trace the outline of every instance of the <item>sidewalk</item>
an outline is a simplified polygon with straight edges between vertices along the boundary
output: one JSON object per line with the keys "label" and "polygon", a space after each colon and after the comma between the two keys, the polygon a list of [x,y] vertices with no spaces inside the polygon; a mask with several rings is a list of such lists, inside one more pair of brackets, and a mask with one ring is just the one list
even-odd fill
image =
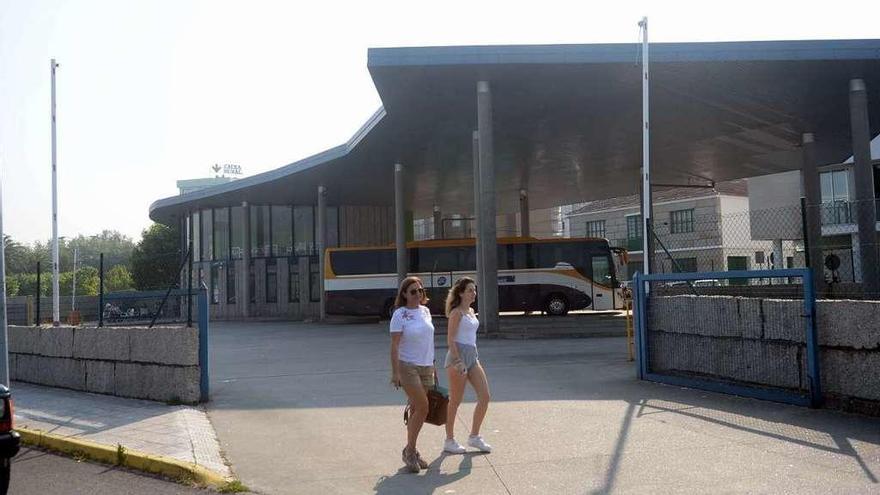
{"label": "sidewalk", "polygon": [[115,449],[119,443],[129,451],[139,451],[150,455],[167,457],[199,466],[226,477],[230,476],[230,472],[221,455],[218,440],[203,408],[186,406],[171,406],[158,402],[121,398],[15,382],[11,386],[15,403],[15,426],[57,435],[106,445]]}

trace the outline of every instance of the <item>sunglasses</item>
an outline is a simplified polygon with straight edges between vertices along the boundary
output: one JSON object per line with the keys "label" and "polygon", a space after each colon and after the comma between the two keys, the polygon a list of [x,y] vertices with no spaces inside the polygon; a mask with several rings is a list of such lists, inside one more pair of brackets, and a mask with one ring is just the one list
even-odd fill
{"label": "sunglasses", "polygon": [[411,289],[409,292],[410,295],[422,294],[425,292],[424,288],[419,288],[417,289]]}

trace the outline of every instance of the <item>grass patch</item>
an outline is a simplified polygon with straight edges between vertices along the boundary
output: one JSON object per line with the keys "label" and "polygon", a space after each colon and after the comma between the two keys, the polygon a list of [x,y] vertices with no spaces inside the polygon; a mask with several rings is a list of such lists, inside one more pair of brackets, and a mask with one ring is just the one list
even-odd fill
{"label": "grass patch", "polygon": [[234,480],[226,482],[226,484],[218,488],[218,493],[238,493],[247,492],[250,490],[239,480]]}
{"label": "grass patch", "polygon": [[117,465],[122,466],[124,465],[127,458],[126,448],[122,444],[117,444],[116,461]]}

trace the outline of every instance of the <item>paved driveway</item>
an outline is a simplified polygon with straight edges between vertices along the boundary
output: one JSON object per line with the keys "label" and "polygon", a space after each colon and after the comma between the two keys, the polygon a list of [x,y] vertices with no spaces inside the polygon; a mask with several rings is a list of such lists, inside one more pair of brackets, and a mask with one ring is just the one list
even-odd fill
{"label": "paved driveway", "polygon": [[[402,423],[403,395],[389,387],[388,329],[378,325],[325,326],[301,323],[215,323],[212,327],[212,400],[208,413],[233,469],[247,486],[263,493],[384,493],[522,494],[527,493],[880,493],[880,420],[638,382],[621,338],[480,341],[480,355],[489,376],[493,397],[483,434],[497,451],[489,455],[440,456],[443,428],[426,425],[418,447],[432,467],[418,476],[401,472],[400,452],[406,440]],[[457,437],[465,438],[473,408],[473,395],[470,391],[459,413]],[[438,338],[438,356],[445,352],[443,339]]]}

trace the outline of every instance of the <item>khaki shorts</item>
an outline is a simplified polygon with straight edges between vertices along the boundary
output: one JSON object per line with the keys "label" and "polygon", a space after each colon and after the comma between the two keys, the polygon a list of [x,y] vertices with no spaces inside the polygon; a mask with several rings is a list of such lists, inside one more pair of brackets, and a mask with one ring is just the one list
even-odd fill
{"label": "khaki shorts", "polygon": [[415,385],[420,384],[425,387],[434,387],[434,368],[432,365],[426,366],[420,366],[399,360],[399,372],[402,385]]}

